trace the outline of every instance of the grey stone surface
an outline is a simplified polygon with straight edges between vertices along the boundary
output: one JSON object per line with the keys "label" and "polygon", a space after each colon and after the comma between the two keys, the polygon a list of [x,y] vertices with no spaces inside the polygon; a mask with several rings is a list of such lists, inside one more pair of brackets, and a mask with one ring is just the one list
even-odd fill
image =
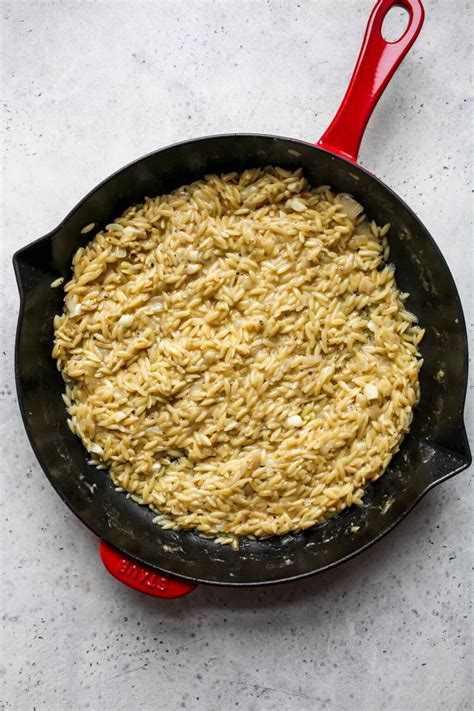
{"label": "grey stone surface", "polygon": [[[471,687],[470,575],[472,558],[472,491],[469,471],[434,489],[390,536],[351,563],[305,582],[260,591],[201,588],[182,601],[163,602],[133,593],[108,576],[98,561],[97,541],[59,500],[36,463],[20,421],[13,381],[13,347],[18,298],[10,261],[12,251],[52,229],[87,190],[125,162],[174,141],[200,135],[236,131],[259,131],[316,140],[335,111],[357,55],[371,0],[185,0],[1,3],[3,136],[1,268],[0,403],[2,562],[1,708],[10,711],[177,709],[266,711],[272,709],[350,711],[468,710]],[[361,161],[399,193],[416,211],[442,247],[459,287],[470,327],[473,319],[470,187],[470,22],[469,3],[459,0],[426,0],[427,19],[422,34],[380,102],[363,142]],[[472,434],[472,398],[466,416]]]}

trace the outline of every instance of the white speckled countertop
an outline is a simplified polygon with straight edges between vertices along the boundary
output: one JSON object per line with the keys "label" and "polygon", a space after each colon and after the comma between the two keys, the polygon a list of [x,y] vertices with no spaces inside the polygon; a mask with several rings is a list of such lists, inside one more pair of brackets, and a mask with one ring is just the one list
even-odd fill
{"label": "white speckled countertop", "polygon": [[[393,533],[360,557],[335,570],[303,582],[258,591],[202,588],[181,601],[165,602],[139,595],[113,580],[99,564],[97,542],[54,493],[35,460],[20,419],[13,380],[13,347],[18,301],[11,263],[12,252],[53,228],[90,188],[127,161],[174,141],[209,134],[239,131],[267,132],[316,141],[336,109],[353,67],[372,0],[225,0],[34,1],[1,4],[3,139],[1,268],[0,428],[2,489],[2,623],[0,665],[0,709],[126,711],[164,709],[267,711],[271,709],[349,711],[468,710],[471,689],[470,596],[472,501],[469,471],[434,489]],[[379,104],[363,142],[361,160],[413,207],[440,245],[458,283],[469,326],[473,319],[470,201],[469,67],[473,65],[468,32],[473,16],[463,0],[425,0],[427,19],[422,33]],[[467,422],[472,434],[472,399],[468,399]],[[9,499],[6,483],[15,485],[15,499]]]}

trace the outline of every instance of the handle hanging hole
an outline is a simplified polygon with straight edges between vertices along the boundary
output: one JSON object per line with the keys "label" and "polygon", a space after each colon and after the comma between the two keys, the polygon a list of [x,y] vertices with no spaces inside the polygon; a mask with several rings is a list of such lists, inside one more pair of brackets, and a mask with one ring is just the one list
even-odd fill
{"label": "handle hanging hole", "polygon": [[393,7],[388,12],[383,21],[381,33],[385,41],[391,43],[395,43],[400,40],[406,30],[409,23],[409,13],[403,8],[397,7]]}

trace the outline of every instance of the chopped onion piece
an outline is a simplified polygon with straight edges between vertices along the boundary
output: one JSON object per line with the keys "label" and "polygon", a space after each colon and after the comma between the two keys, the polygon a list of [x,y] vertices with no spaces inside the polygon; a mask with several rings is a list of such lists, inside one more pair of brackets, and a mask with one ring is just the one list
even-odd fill
{"label": "chopped onion piece", "polygon": [[306,210],[307,206],[302,201],[297,199],[298,198],[293,198],[287,201],[287,205],[297,212],[302,212]]}
{"label": "chopped onion piece", "polygon": [[377,399],[379,395],[378,390],[376,386],[372,384],[367,384],[364,389],[364,393],[365,397],[369,400],[373,400]]}
{"label": "chopped onion piece", "polygon": [[297,427],[302,426],[303,422],[302,418],[298,415],[293,415],[288,417],[287,421],[287,425],[290,427]]}
{"label": "chopped onion piece", "polygon": [[350,194],[345,193],[341,193],[336,196],[336,200],[341,204],[346,215],[352,220],[356,219],[359,215],[363,213],[364,209]]}
{"label": "chopped onion piece", "polygon": [[131,326],[133,322],[134,318],[133,315],[129,314],[125,314],[120,317],[118,321],[118,325],[126,328]]}
{"label": "chopped onion piece", "polygon": [[82,310],[82,305],[76,302],[73,302],[69,307],[69,315],[72,317],[78,316],[81,314]]}

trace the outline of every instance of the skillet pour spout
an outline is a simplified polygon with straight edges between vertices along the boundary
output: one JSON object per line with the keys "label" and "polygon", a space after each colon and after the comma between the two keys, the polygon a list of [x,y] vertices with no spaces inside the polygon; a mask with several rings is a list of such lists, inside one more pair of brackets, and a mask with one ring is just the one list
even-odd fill
{"label": "skillet pour spout", "polygon": [[[463,421],[468,359],[466,330],[461,303],[450,271],[437,245],[416,215],[392,190],[356,162],[364,128],[381,93],[420,32],[424,15],[420,0],[379,0],[372,11],[355,71],[336,117],[317,145],[282,137],[257,134],[219,135],[178,143],[147,155],[116,172],[91,191],[52,232],[18,251],[13,259],[21,300],[16,340],[15,373],[19,404],[31,445],[49,481],[73,512],[101,539],[101,557],[108,570],[125,584],[157,597],[178,597],[190,592],[197,583],[237,586],[256,586],[299,579],[326,570],[358,554],[390,531],[434,485],[465,469],[472,462]],[[70,279],[72,256],[90,237],[80,232],[85,225],[94,224],[91,236],[133,203],[142,202],[144,195],[160,195],[210,173],[228,172],[275,165],[291,169],[302,168],[310,184],[329,184],[338,192],[350,192],[378,224],[390,223],[390,260],[395,265],[398,288],[411,294],[406,307],[415,314],[426,331],[420,349],[424,362],[420,375],[421,396],[410,430],[382,478],[367,487],[363,507],[351,507],[339,515],[302,533],[263,540],[243,539],[237,551],[189,531],[170,531],[153,524],[154,513],[118,493],[107,474],[87,464],[87,454],[80,440],[70,432],[62,397],[64,383],[51,356],[54,315],[62,311],[63,292],[50,286],[58,278]],[[402,5],[409,13],[409,23],[401,39],[387,43],[380,34],[384,17],[394,5]]]}

